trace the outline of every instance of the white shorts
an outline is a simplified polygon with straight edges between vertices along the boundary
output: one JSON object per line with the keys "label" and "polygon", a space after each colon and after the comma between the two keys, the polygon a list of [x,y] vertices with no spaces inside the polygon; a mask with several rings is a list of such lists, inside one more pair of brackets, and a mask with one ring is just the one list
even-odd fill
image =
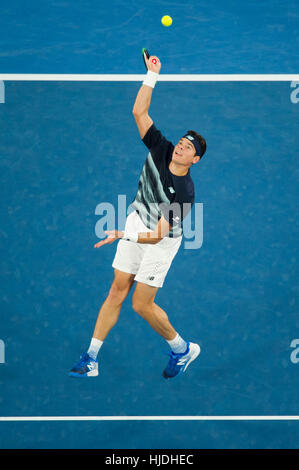
{"label": "white shorts", "polygon": [[[155,287],[162,287],[167,273],[176,254],[180,246],[182,240],[182,236],[175,238],[166,237],[156,244],[142,244],[124,240],[118,241],[117,250],[112,265],[116,269],[128,273],[135,274],[135,280]],[[134,211],[127,217],[126,222],[125,229],[131,232],[152,232],[143,223],[136,211]]]}

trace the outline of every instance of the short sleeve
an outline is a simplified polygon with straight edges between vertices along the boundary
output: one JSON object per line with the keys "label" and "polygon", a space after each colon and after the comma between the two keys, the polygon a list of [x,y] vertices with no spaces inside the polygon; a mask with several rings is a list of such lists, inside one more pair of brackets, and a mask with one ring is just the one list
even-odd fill
{"label": "short sleeve", "polygon": [[172,145],[162,134],[156,127],[153,123],[145,135],[142,140],[143,142],[149,150],[152,150],[153,148],[162,147],[170,145]]}

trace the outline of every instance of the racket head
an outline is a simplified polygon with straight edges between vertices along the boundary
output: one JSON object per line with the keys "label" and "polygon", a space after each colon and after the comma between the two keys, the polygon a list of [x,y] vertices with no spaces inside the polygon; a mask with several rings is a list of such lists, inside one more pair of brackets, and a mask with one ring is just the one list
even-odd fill
{"label": "racket head", "polygon": [[144,64],[147,71],[147,67],[144,55],[146,55],[147,59],[149,59],[150,55],[147,49],[146,48],[142,48],[142,55],[144,62]]}

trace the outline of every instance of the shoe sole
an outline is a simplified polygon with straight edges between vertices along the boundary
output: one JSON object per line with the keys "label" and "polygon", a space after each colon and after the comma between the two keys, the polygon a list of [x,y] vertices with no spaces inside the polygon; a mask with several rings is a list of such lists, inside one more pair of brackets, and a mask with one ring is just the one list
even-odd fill
{"label": "shoe sole", "polygon": [[81,374],[73,372],[69,372],[69,374],[67,374],[71,377],[82,378],[94,377],[98,376],[98,371],[92,371],[86,374]]}

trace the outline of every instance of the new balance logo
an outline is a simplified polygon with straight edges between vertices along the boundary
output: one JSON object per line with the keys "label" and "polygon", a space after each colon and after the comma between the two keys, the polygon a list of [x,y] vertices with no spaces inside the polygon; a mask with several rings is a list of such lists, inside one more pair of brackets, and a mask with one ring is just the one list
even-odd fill
{"label": "new balance logo", "polygon": [[168,187],[168,191],[169,189],[170,193],[174,194],[172,193],[175,193],[175,191],[173,187]]}
{"label": "new balance logo", "polygon": [[87,368],[90,370],[93,370],[93,365],[89,364],[87,364]]}
{"label": "new balance logo", "polygon": [[177,216],[172,219],[176,222],[179,222],[180,220],[181,219]]}
{"label": "new balance logo", "polygon": [[150,280],[154,280],[154,276],[150,276],[146,279]]}
{"label": "new balance logo", "polygon": [[177,364],[178,365],[184,365],[187,359],[188,358],[183,359],[183,358],[179,360]]}

